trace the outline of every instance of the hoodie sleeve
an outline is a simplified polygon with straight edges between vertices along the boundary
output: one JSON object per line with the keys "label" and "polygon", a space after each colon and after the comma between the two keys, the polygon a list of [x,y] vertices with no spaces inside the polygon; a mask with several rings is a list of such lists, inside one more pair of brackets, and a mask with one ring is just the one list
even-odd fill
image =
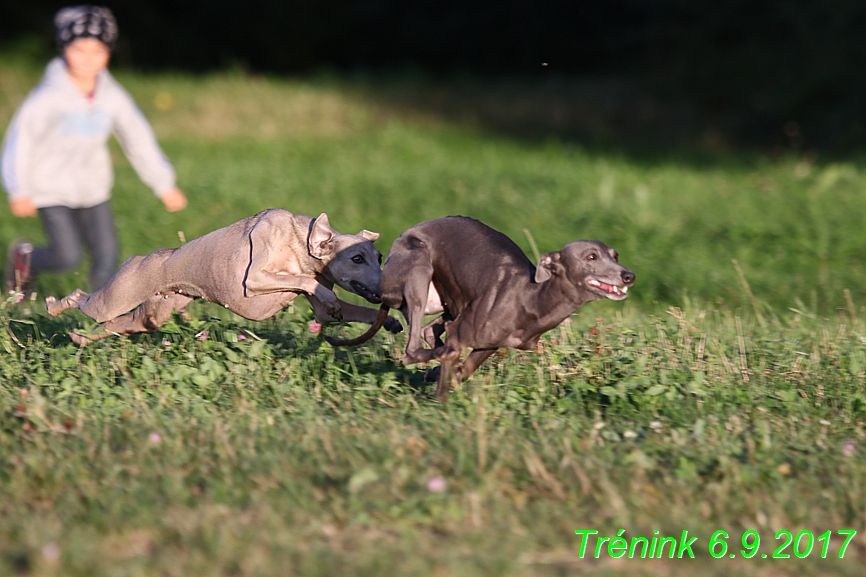
{"label": "hoodie sleeve", "polygon": [[159,147],[154,133],[149,123],[132,98],[125,90],[117,86],[120,95],[118,109],[114,121],[113,131],[127,157],[142,181],[152,189],[158,197],[176,187],[176,177],[174,169]]}
{"label": "hoodie sleeve", "polygon": [[0,156],[0,173],[2,173],[2,183],[11,201],[30,196],[28,181],[28,167],[31,160],[35,143],[32,114],[33,105],[31,100],[26,99],[14,116],[5,135]]}

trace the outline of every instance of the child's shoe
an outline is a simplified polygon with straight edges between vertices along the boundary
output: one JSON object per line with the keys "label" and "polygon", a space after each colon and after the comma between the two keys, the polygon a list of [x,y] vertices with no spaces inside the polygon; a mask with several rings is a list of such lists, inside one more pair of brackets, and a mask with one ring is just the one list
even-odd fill
{"label": "child's shoe", "polygon": [[31,258],[33,250],[33,245],[27,241],[21,240],[15,240],[8,248],[4,279],[6,292],[26,292],[29,288],[31,277]]}

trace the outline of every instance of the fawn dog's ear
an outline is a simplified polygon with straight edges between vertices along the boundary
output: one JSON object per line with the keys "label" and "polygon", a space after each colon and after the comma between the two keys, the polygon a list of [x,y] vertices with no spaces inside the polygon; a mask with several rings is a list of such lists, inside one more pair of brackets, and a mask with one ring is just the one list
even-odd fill
{"label": "fawn dog's ear", "polygon": [[308,244],[308,250],[313,257],[321,260],[331,255],[333,251],[333,245],[331,241],[338,234],[329,224],[327,213],[322,213],[314,222],[309,235]]}
{"label": "fawn dog's ear", "polygon": [[553,276],[561,274],[564,266],[560,263],[562,255],[560,251],[556,251],[542,255],[537,266],[534,279],[536,283],[542,283],[547,281]]}

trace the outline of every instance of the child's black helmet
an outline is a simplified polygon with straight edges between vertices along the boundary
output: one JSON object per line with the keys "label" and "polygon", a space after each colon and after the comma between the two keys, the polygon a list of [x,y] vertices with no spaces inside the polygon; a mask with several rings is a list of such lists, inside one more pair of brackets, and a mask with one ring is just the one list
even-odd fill
{"label": "child's black helmet", "polygon": [[118,37],[118,29],[116,21],[112,13],[108,8],[94,5],[79,5],[63,8],[58,11],[54,19],[58,47],[62,50],[76,39],[91,37],[101,41],[113,50]]}

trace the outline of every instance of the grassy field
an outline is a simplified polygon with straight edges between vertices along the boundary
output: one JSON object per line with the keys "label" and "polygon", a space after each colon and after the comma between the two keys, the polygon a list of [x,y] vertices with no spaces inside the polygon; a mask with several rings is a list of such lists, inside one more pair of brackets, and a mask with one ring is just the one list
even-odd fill
{"label": "grassy field", "polygon": [[[0,575],[757,575],[860,575],[866,558],[866,272],[862,198],[866,174],[857,160],[825,160],[793,151],[775,157],[718,150],[625,149],[566,140],[522,139],[469,113],[445,114],[401,95],[394,85],[347,79],[278,80],[228,73],[206,77],[118,75],[151,120],[191,202],[186,212],[167,215],[117,151],[114,205],[125,257],[180,243],[270,206],[315,215],[326,211],[339,231],[377,230],[383,253],[401,231],[422,220],[453,213],[475,216],[508,234],[532,256],[578,238],[597,238],[615,247],[638,280],[625,303],[592,303],[545,337],[538,353],[507,351],[493,357],[441,407],[417,368],[398,363],[403,336],[381,335],[359,350],[335,351],[308,329],[309,311],[302,303],[263,323],[249,323],[204,303],[191,307],[192,320],[176,319],[155,335],[109,340],[78,350],[66,334],[93,324],[79,313],[47,318],[40,300],[84,285],[86,272],[41,277],[36,300],[0,307]],[[692,536],[695,559],[613,559],[593,541],[582,559],[576,529],[608,536]],[[23,65],[0,65],[0,124],[5,124],[40,72]],[[20,236],[41,240],[39,225],[0,212],[0,242]],[[714,560],[707,545],[717,529],[729,532],[729,551]],[[814,536],[814,549],[804,558],[808,536],[785,547],[779,531]],[[762,538],[756,558],[744,558],[752,539],[750,529]],[[858,531],[839,560],[845,529]],[[531,109],[539,94],[529,91],[522,109]],[[337,327],[325,331],[355,334],[359,327]],[[428,91],[435,101],[448,87]]]}

